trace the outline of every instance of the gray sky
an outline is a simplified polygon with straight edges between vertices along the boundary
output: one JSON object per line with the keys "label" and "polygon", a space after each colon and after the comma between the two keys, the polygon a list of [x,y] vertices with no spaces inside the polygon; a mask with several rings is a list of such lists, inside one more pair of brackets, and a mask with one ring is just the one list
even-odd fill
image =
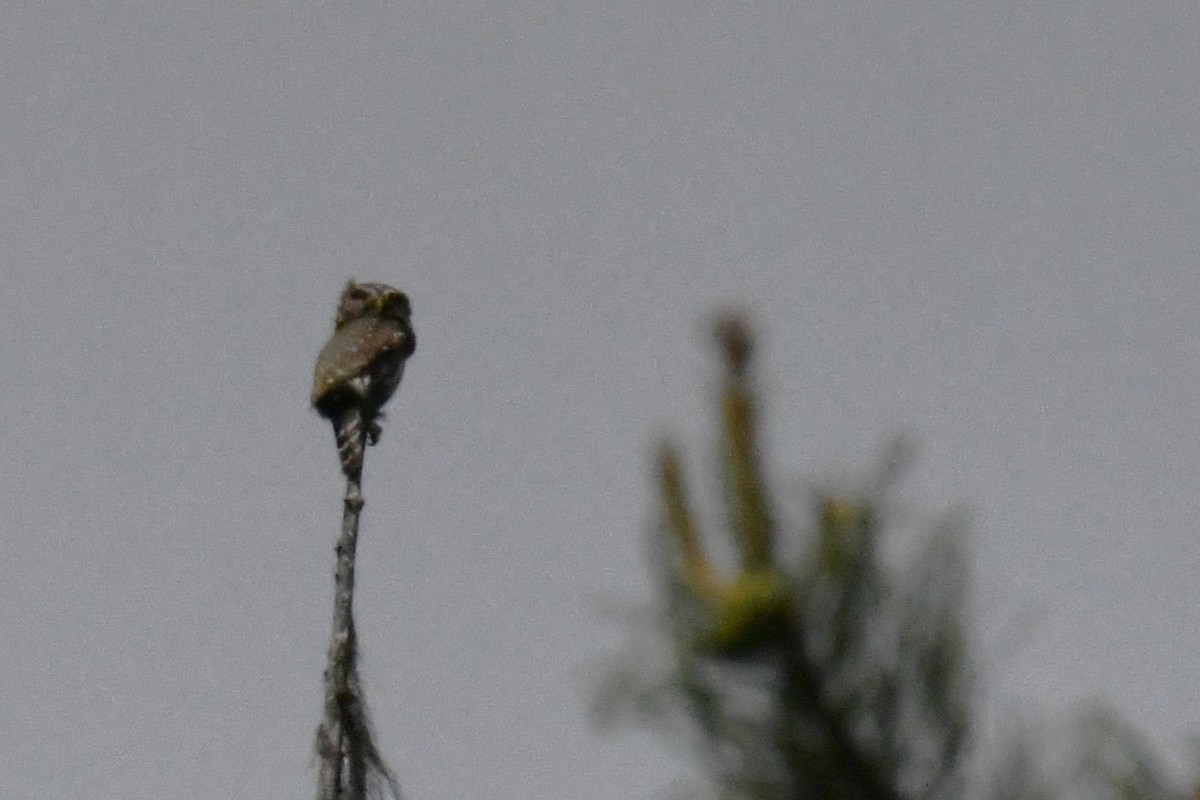
{"label": "gray sky", "polygon": [[1084,696],[1105,696],[1172,754],[1200,727],[1198,428],[1200,21],[1193,3],[857,3],[555,3],[213,2],[200,4],[11,2],[0,14],[0,212],[3,560],[0,564],[0,780],[5,798],[302,798],[314,790],[311,751],[331,609],[332,553],[342,489],[330,430],[306,406],[311,369],[346,277],[394,282],[411,293],[419,343],[379,447],[369,451],[357,605],[378,735],[410,798],[651,798],[692,767],[648,736],[600,737],[585,723],[586,665],[618,646],[623,632],[597,609],[597,598],[647,599],[642,540],[651,513],[647,463],[656,434],[679,431],[697,465],[706,452],[713,373],[701,323],[720,304],[744,304],[760,321],[773,472],[780,489],[868,466],[888,435],[907,430],[922,446],[904,497],[932,512],[958,502],[972,509],[977,635],[988,663],[989,704],[1056,714]]}

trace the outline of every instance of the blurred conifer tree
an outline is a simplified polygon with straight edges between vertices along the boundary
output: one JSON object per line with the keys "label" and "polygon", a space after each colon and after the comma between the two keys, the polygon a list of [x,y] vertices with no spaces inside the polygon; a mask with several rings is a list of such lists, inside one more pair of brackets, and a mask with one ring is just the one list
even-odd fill
{"label": "blurred conifer tree", "polygon": [[951,514],[935,527],[908,568],[893,568],[883,556],[880,533],[892,523],[891,493],[911,450],[900,441],[890,449],[880,470],[858,487],[811,493],[809,521],[797,528],[781,523],[763,471],[752,363],[755,343],[746,321],[726,315],[714,327],[722,362],[720,460],[724,491],[724,533],[737,561],[724,569],[709,556],[676,445],[664,442],[656,456],[660,522],[654,531],[652,551],[660,592],[649,646],[618,659],[596,699],[597,718],[606,723],[630,716],[685,737],[698,751],[718,797],[731,800],[948,800],[952,798],[1182,800],[1184,794],[1169,788],[1152,756],[1131,731],[1110,714],[1086,712],[1072,725],[1068,754],[1053,758],[1024,739],[1013,739],[986,778],[968,769],[975,677],[965,623],[966,578],[961,521]]}

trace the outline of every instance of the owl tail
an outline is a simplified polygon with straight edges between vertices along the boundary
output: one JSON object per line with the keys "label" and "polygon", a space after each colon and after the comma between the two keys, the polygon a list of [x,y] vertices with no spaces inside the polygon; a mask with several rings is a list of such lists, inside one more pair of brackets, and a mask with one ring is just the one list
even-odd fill
{"label": "owl tail", "polygon": [[364,459],[364,452],[367,436],[366,427],[363,423],[363,416],[360,408],[352,407],[333,419],[333,424],[339,456],[343,472],[348,478],[356,479],[361,476]]}

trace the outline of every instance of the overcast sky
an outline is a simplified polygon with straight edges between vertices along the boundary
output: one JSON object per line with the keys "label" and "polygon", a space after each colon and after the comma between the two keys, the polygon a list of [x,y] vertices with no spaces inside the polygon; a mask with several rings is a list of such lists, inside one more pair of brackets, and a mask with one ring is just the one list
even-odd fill
{"label": "overcast sky", "polygon": [[955,504],[969,508],[976,593],[973,628],[986,664],[988,705],[1056,716],[1084,697],[1105,697],[1176,758],[1200,727],[1199,434],[1200,296],[1200,20],[1194,3],[1057,2],[445,3],[214,0],[204,3],[8,3],[0,13],[0,432],[4,559],[0,560],[0,785],[6,799],[310,797],[342,488],[331,431],[307,405],[312,365],[347,277],[395,283],[411,294],[419,342],[378,446],[368,453],[357,604],[368,691],[381,743],[411,800],[653,798],[695,766],[647,735],[600,737],[585,720],[589,664],[620,646],[623,632],[598,607],[651,596],[642,542],[652,513],[648,463],[656,435],[678,432],[697,468],[707,453],[714,372],[703,323],[722,304],[750,308],[759,325],[773,477],[780,490],[869,467],[890,434],[909,432],[921,448],[903,497],[931,514]]}

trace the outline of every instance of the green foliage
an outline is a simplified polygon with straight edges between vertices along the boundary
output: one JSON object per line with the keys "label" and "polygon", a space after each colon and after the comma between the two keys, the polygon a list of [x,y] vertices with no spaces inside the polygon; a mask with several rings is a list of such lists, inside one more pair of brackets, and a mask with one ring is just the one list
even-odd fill
{"label": "green foliage", "polygon": [[[889,450],[878,473],[856,487],[812,493],[809,519],[791,527],[779,524],[760,462],[755,394],[750,371],[753,342],[747,326],[737,318],[725,318],[715,328],[724,364],[721,392],[720,470],[723,477],[726,531],[738,563],[726,570],[709,559],[675,445],[662,445],[657,464],[661,519],[651,543],[661,594],[649,648],[612,669],[595,705],[601,720],[612,721],[630,715],[684,737],[700,754],[719,797],[743,800],[932,800],[978,796],[1001,800],[1078,797],[1160,800],[1168,791],[1144,751],[1132,746],[1126,731],[1093,718],[1077,731],[1082,755],[1071,770],[1047,768],[1056,777],[1043,779],[1028,751],[1013,747],[992,781],[970,786],[966,778],[975,672],[965,631],[966,591],[961,519],[949,514],[920,542],[911,542],[912,562],[900,568],[884,559],[881,539],[893,515],[892,493],[910,453],[902,441]],[[1055,793],[1086,785],[1085,794]]]}

